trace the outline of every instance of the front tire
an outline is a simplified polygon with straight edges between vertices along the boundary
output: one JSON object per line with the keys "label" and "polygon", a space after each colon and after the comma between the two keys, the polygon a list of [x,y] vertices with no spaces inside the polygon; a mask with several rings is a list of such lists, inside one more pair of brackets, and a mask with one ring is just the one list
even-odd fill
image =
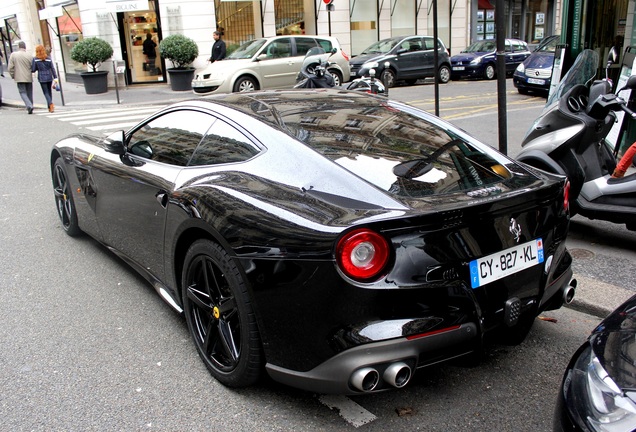
{"label": "front tire", "polygon": [[343,83],[343,78],[339,71],[335,70],[329,70],[329,72],[331,75],[333,79],[334,83],[334,87],[338,87],[342,85]]}
{"label": "front tire", "polygon": [[229,387],[245,387],[253,384],[260,378],[262,367],[262,359],[261,344],[255,316],[246,286],[239,270],[226,252],[217,244],[209,240],[197,240],[190,248],[185,256],[182,283],[184,312],[189,330],[195,343],[199,355],[210,372],[218,381]]}
{"label": "front tire", "polygon": [[52,180],[57,211],[63,228],[68,235],[72,237],[79,236],[82,232],[78,224],[78,219],[70,186],[62,158],[57,158],[54,163],[52,170]]}
{"label": "front tire", "polygon": [[487,64],[484,71],[484,78],[488,80],[491,80],[495,78],[495,69],[493,65],[491,64]]}
{"label": "front tire", "polygon": [[258,90],[258,85],[256,81],[251,77],[245,76],[239,78],[235,83],[233,88],[233,92],[249,92],[253,91]]}
{"label": "front tire", "polygon": [[394,71],[390,69],[385,69],[381,74],[380,78],[385,87],[390,88],[395,86],[396,80],[396,76]]}

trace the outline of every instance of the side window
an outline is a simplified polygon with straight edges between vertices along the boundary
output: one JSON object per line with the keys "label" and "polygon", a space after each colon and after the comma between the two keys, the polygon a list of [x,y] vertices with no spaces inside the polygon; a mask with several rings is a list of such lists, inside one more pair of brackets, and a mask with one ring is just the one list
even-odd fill
{"label": "side window", "polygon": [[266,49],[267,58],[283,58],[291,56],[291,38],[283,38],[272,42]]}
{"label": "side window", "polygon": [[333,48],[331,41],[323,39],[317,39],[317,41],[318,45],[324,49],[327,53],[331,51]]}
{"label": "side window", "polygon": [[222,164],[227,163],[244,161],[258,154],[260,150],[246,137],[233,127],[221,120],[217,120],[196,149],[189,165],[194,166]]}
{"label": "side window", "polygon": [[399,49],[405,49],[403,50],[409,51],[410,49],[410,45],[408,40],[405,40],[401,42],[399,46]]}
{"label": "side window", "polygon": [[420,51],[422,48],[422,43],[421,38],[413,38],[408,40],[408,51]]}
{"label": "side window", "polygon": [[179,110],[170,112],[152,120],[133,133],[129,141],[128,148],[131,153],[155,161],[178,166],[186,166],[195,149],[206,132],[214,122],[214,118],[207,114],[191,110]]}
{"label": "side window", "polygon": [[295,38],[296,48],[296,56],[305,56],[309,49],[316,47],[316,43],[313,39],[304,37]]}
{"label": "side window", "polygon": [[508,41],[506,41],[505,44],[505,52],[512,52],[512,47],[510,42]]}
{"label": "side window", "polygon": [[433,50],[434,48],[434,43],[432,38],[424,38],[425,49],[428,50]]}

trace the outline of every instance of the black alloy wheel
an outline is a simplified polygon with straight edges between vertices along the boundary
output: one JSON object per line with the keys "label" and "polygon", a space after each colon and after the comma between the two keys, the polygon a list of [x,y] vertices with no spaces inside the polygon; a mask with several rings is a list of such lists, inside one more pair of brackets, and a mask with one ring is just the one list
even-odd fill
{"label": "black alloy wheel", "polygon": [[262,367],[262,358],[261,345],[255,317],[245,283],[238,269],[224,250],[217,244],[208,240],[198,240],[191,246],[186,255],[182,282],[184,310],[189,330],[194,340],[198,352],[211,374],[223,384],[232,387],[244,387],[255,383],[259,378]]}
{"label": "black alloy wheel", "polygon": [[395,72],[391,69],[384,69],[382,73],[381,74],[380,78],[385,87],[390,88],[395,86],[396,82],[396,77]]}
{"label": "black alloy wheel", "polygon": [[57,211],[63,228],[68,235],[74,237],[80,235],[82,232],[78,224],[78,219],[73,199],[72,192],[70,189],[68,179],[62,158],[57,158],[52,169],[52,180]]}

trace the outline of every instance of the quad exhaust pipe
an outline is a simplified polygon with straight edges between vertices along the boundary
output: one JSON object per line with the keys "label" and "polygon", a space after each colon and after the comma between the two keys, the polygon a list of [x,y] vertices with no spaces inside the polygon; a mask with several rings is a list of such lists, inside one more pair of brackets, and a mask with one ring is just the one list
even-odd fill
{"label": "quad exhaust pipe", "polygon": [[[371,392],[377,388],[380,383],[380,374],[377,369],[370,367],[366,367],[356,370],[351,377],[351,383],[353,387],[362,392]],[[406,364],[402,362],[396,362],[389,365],[383,373],[382,378],[387,384],[397,388],[402,388],[410,381],[412,374],[411,368]]]}

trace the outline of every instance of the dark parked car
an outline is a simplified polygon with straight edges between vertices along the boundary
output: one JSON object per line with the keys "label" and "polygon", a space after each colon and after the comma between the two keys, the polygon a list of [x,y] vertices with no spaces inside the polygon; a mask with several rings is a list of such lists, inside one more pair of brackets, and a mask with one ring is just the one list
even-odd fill
{"label": "dark parked car", "polygon": [[575,432],[628,431],[636,431],[636,295],[618,308],[598,325],[586,342],[575,354],[567,367],[557,401],[554,422],[554,431],[562,432],[569,431]]}
{"label": "dark parked car", "polygon": [[421,110],[381,97],[337,89],[238,93],[173,104],[126,132],[117,133],[106,139],[77,133],[55,144],[50,157],[55,200],[62,225],[69,235],[89,234],[125,260],[149,280],[164,300],[185,317],[199,355],[213,376],[227,386],[250,386],[265,371],[277,381],[314,392],[352,394],[405,386],[418,368],[478,351],[487,335],[514,342],[523,340],[540,311],[559,307],[571,293],[571,258],[564,245],[569,225],[567,180],[521,166],[457,128]]}
{"label": "dark parked car", "polygon": [[[452,80],[463,78],[484,78],[490,80],[496,77],[496,40],[482,40],[472,44],[467,48],[456,55],[452,56],[450,60],[452,69],[451,76]],[[526,59],[530,54],[526,41],[514,39],[505,39],[505,62],[507,75],[512,75],[518,65]]]}
{"label": "dark parked car", "polygon": [[520,93],[525,94],[529,91],[537,91],[546,94],[549,92],[556,47],[560,42],[560,35],[554,35],[545,38],[539,46],[518,66],[513,75],[513,83]]}
{"label": "dark parked car", "polygon": [[[427,36],[401,36],[386,39],[376,42],[364,50],[358,55],[349,60],[351,79],[367,75],[370,69],[375,69],[376,76],[390,87],[394,86],[398,80],[403,80],[412,85],[419,79],[430,77],[434,77],[437,71],[439,83],[447,83],[450,79],[450,64],[448,52],[442,41],[438,39],[437,47],[438,51],[438,64],[436,68],[434,60],[434,38]],[[384,66],[387,61],[389,66]]]}

